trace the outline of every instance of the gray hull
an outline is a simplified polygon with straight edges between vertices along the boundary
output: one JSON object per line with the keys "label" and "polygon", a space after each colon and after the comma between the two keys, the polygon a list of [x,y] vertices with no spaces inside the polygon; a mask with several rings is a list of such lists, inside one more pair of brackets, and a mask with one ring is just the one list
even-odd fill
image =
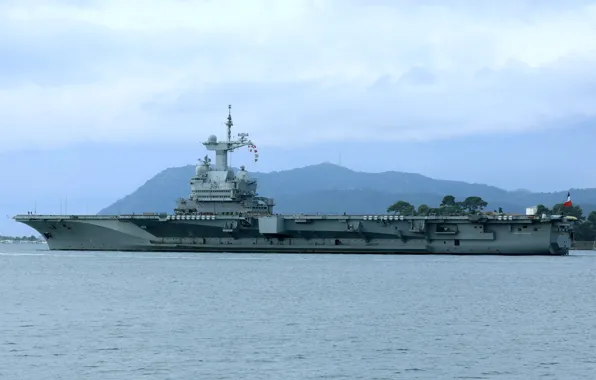
{"label": "gray hull", "polygon": [[482,254],[519,255],[567,255],[572,244],[571,225],[564,218],[554,219],[542,219],[524,216],[456,217],[400,217],[387,215],[371,216],[303,216],[264,216],[258,217],[210,216],[123,215],[117,216],[95,216],[19,215],[15,219],[30,226],[46,237],[50,250],[105,251],[170,251],[264,253],[415,254]]}

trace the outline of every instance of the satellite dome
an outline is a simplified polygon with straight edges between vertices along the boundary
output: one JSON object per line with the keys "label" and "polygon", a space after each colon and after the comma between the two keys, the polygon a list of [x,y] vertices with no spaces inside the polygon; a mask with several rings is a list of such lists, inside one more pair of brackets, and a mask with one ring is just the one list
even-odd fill
{"label": "satellite dome", "polygon": [[198,165],[196,168],[196,174],[198,175],[202,173],[206,173],[208,171],[208,167],[204,165]]}
{"label": "satellite dome", "polygon": [[241,166],[240,170],[237,172],[236,176],[237,180],[242,181],[247,181],[248,179],[248,174],[245,170],[245,166]]}
{"label": "satellite dome", "polygon": [[217,141],[217,137],[214,135],[210,135],[208,139],[208,142],[211,143],[216,143]]}

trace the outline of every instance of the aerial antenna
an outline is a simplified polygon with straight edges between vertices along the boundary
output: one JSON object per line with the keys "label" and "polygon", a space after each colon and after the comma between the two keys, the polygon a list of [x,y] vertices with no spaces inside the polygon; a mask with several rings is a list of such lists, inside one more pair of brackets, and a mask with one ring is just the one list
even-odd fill
{"label": "aerial antenna", "polygon": [[231,114],[231,105],[228,106],[229,110],[229,113],[226,124],[227,128],[228,142],[232,141],[231,140],[231,128],[233,125]]}

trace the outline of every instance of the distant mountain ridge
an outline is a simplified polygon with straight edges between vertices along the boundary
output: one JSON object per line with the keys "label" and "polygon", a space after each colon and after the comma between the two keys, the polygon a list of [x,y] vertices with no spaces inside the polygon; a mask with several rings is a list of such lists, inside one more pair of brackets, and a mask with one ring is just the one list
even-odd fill
{"label": "distant mountain ridge", "polygon": [[[449,194],[461,200],[469,196],[479,196],[489,203],[488,209],[492,210],[501,207],[506,211],[523,213],[527,207],[543,204],[550,207],[565,200],[568,190],[548,193],[535,193],[525,190],[507,191],[494,186],[457,181],[433,179],[420,174],[390,171],[379,173],[358,172],[329,162],[295,169],[266,173],[251,173],[252,177],[259,180],[258,194],[274,198],[276,202],[275,212],[284,213],[385,213],[388,206],[398,200],[405,200],[417,206],[423,203],[437,207],[443,196]],[[139,213],[144,212],[172,212],[177,198],[189,196],[190,190],[189,180],[194,175],[195,165],[188,165],[181,167],[169,168],[156,175],[135,191],[100,211],[99,214]],[[585,214],[596,210],[596,189],[570,189],[573,202],[581,207]]]}

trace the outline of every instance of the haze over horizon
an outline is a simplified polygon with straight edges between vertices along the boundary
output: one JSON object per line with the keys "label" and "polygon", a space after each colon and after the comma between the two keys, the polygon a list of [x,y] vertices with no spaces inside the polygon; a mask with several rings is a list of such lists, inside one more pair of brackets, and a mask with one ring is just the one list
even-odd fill
{"label": "haze over horizon", "polygon": [[419,173],[434,178],[490,184],[510,190],[548,191],[596,187],[596,168],[590,162],[596,130],[596,1],[510,0],[496,3],[487,1],[339,0],[153,1],[149,8],[144,1],[84,0],[10,1],[0,3],[0,172],[2,176],[0,216],[28,211],[36,203],[57,212],[62,199],[69,198],[74,211],[93,212],[129,193],[164,168],[190,164],[206,154],[200,143],[213,132],[223,139],[228,104],[233,104],[234,133],[247,132],[260,149],[261,160],[254,165],[245,151],[235,155],[232,163],[245,163],[249,171],[283,170],[328,161],[366,172],[399,171]]}

